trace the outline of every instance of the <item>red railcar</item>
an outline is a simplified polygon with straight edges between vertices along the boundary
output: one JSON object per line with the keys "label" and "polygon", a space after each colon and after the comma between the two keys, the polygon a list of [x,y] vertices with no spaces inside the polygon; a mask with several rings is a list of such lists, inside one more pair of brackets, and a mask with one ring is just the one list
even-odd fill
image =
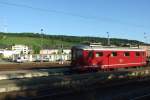
{"label": "red railcar", "polygon": [[79,46],[73,46],[72,49],[72,56],[71,63],[74,69],[86,70],[89,69],[101,69],[99,70],[106,69],[125,68],[129,67],[144,66],[146,65],[146,51],[144,49],[134,48],[117,48],[109,47],[87,46],[81,45]]}

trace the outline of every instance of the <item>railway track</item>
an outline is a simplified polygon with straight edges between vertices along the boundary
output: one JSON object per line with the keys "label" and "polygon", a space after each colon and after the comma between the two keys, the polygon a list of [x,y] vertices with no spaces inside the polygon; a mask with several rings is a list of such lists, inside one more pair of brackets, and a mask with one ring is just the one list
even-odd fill
{"label": "railway track", "polygon": [[[53,100],[71,100],[69,99],[74,100],[78,99],[79,100],[83,99],[82,97],[86,95],[88,97],[90,94],[91,93],[95,91],[100,94],[93,95],[98,99],[93,99],[95,100],[99,100],[100,97],[103,100],[123,100],[121,99],[130,100],[142,100],[142,98],[146,98],[150,95],[149,94],[145,95],[143,95],[150,92],[150,85],[149,87],[150,81],[150,77],[147,77],[147,78],[143,80],[141,79],[129,80],[125,80],[119,83],[117,82],[119,81],[114,82],[116,81],[110,82],[112,81],[107,81],[104,83],[98,81],[92,84],[78,87],[80,89],[71,88],[53,89],[47,89],[39,90],[37,96],[29,97],[19,97],[15,99],[18,100]],[[87,98],[85,97],[87,100],[91,100]]]}
{"label": "railway track", "polygon": [[[37,100],[41,99],[54,97],[54,98],[61,95],[62,96],[69,94],[71,94],[75,92],[79,92],[92,91],[95,89],[101,89],[106,90],[110,88],[114,88],[121,87],[128,85],[130,86],[130,84],[150,81],[149,74],[150,76],[150,68],[148,67],[146,67],[142,69],[138,69],[138,70],[134,68],[130,69],[120,69],[116,71],[109,71],[107,72],[101,71],[94,73],[90,73],[84,74],[86,73],[81,74],[81,76],[77,73],[72,73],[72,72],[68,70],[68,67],[64,67],[67,69],[63,69],[62,67],[56,67],[58,68],[52,67],[49,69],[46,68],[46,69],[42,67],[42,69],[40,67],[39,70],[51,70],[50,71],[51,74],[56,73],[58,73],[58,74],[54,74],[56,76],[57,76],[57,79],[63,79],[56,85],[61,85],[58,89],[54,88],[47,88],[40,90],[38,90],[38,94],[35,94],[39,96],[33,97],[34,96],[28,97],[23,97],[21,96],[17,97],[18,100]],[[28,89],[30,90],[26,90],[25,93],[30,93],[32,90]],[[70,83],[74,84],[77,86],[70,85]],[[60,73],[64,73],[60,75],[60,77],[59,78],[59,72]],[[141,74],[143,73],[147,75],[145,75]],[[132,76],[132,74],[135,74],[135,75]],[[125,76],[128,75],[129,75],[129,77]],[[104,78],[106,81],[103,81]],[[36,92],[37,90],[33,90],[34,91]],[[55,98],[58,100],[60,99]],[[131,76],[129,74],[130,72]],[[117,78],[117,80],[114,79]],[[108,82],[107,80],[105,79],[108,79]],[[79,89],[79,90],[77,89],[78,87]],[[147,72],[148,69],[148,74]],[[66,88],[61,88],[64,87]],[[137,74],[135,73],[139,73]],[[149,88],[148,86],[147,88]],[[72,90],[73,88],[73,92]],[[101,90],[100,92],[102,92]],[[136,77],[133,77],[134,76]],[[77,81],[74,81],[75,80]],[[15,99],[16,100],[16,97]]]}
{"label": "railway track", "polygon": [[[46,73],[46,76],[57,75],[55,76],[62,75],[67,75],[69,76],[78,74],[80,73],[76,72],[73,72],[70,68],[70,66],[64,66],[60,65],[58,68],[58,66],[56,67],[52,66],[48,67],[31,67],[30,70],[32,71],[28,71],[28,66],[25,66],[25,68],[23,67],[19,67],[19,69],[14,68],[16,67],[12,68],[14,67],[11,68],[14,69],[13,71],[7,71],[8,70],[8,66],[6,69],[3,69],[3,67],[0,67],[0,69],[5,70],[7,70],[5,71],[1,71],[0,75],[2,75],[6,77],[11,76],[16,79],[16,78],[20,79],[18,78],[25,78],[22,76],[24,73],[25,75],[31,74],[32,74],[33,71],[33,75],[34,73],[36,77],[36,73],[38,74],[39,72],[39,75],[41,71],[41,73],[44,72]],[[134,68],[126,69],[121,69],[112,71],[108,71],[104,72],[106,71],[92,72],[87,72],[90,73],[101,73],[101,76],[105,75],[104,76],[106,75],[104,74],[110,74],[110,76],[108,76],[108,78],[117,77],[135,76],[141,75],[139,76],[145,75],[149,75],[150,73],[150,67],[145,67],[143,68],[137,68],[139,69]],[[18,75],[20,74],[21,74],[21,75],[21,76],[16,76]],[[26,69],[27,70],[22,70],[22,69]],[[85,73],[81,73],[79,74],[84,74]],[[106,76],[105,78],[107,78]],[[27,73],[27,74],[25,74],[26,73]],[[124,74],[125,73],[127,74]],[[119,74],[121,75],[118,75]]]}
{"label": "railway track", "polygon": [[40,69],[44,69],[59,68],[67,68],[71,65],[68,63],[60,64],[56,63],[42,62],[44,63],[37,62],[33,62],[35,63],[21,63],[7,64],[0,64],[0,71],[16,70],[25,70]]}
{"label": "railway track", "polygon": [[150,98],[150,93],[140,96],[130,99],[131,100],[149,100]]}

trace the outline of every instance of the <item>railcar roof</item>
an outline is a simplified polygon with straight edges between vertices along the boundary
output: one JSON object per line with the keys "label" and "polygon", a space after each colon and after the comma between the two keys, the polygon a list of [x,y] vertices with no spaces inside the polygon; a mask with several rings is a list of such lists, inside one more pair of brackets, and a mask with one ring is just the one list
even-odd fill
{"label": "railcar roof", "polygon": [[94,46],[80,45],[76,45],[78,46],[73,46],[73,48],[75,48],[85,50],[106,50],[111,51],[109,50],[114,51],[145,51],[145,49],[137,48],[121,47],[117,47],[103,46]]}

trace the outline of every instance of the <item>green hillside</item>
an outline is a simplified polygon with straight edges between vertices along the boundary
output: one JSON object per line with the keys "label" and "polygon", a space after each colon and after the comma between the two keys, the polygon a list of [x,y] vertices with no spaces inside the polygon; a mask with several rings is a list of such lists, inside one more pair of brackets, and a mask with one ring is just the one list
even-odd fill
{"label": "green hillside", "polygon": [[23,44],[33,47],[31,46],[36,46],[41,47],[42,44],[43,46],[43,48],[47,48],[54,47],[55,45],[55,47],[60,45],[62,43],[66,46],[70,46],[71,44],[69,42],[63,41],[63,43],[61,40],[51,39],[40,38],[32,37],[13,37],[9,36],[5,35],[7,36],[2,36],[4,37],[0,39],[0,44],[5,45],[3,46],[8,46],[16,44]]}
{"label": "green hillside", "polygon": [[[12,45],[17,44],[23,44],[27,45],[33,49],[34,49],[35,52],[39,52],[39,49],[42,48],[46,49],[53,48],[61,48],[62,43],[63,45],[63,47],[66,48],[70,48],[72,45],[79,44],[86,42],[100,42],[104,45],[107,45],[107,40],[106,38],[90,37],[86,37],[70,36],[65,36],[61,35],[63,36],[57,35],[47,35],[35,33],[2,33],[1,31],[0,36],[0,48],[9,48],[7,49],[11,48]],[[113,39],[115,38],[111,39],[111,44],[120,46],[120,45],[124,44],[128,44],[129,43],[134,45],[137,44],[143,44],[145,43],[134,40],[120,39]]]}

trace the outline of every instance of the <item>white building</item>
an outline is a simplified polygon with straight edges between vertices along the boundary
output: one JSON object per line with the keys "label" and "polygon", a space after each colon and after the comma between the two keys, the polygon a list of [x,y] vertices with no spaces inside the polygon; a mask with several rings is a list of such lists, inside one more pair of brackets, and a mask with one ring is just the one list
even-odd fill
{"label": "white building", "polygon": [[43,49],[45,50],[40,50],[40,55],[44,58],[50,59],[48,60],[51,61],[57,61],[62,60],[66,61],[71,59],[71,50],[69,49],[63,49],[63,53],[61,50],[57,49]]}
{"label": "white building", "polygon": [[29,47],[25,45],[14,45],[13,47],[12,45],[12,50],[16,52],[18,54],[30,54],[28,53],[32,50],[29,50]]}
{"label": "white building", "polygon": [[14,54],[18,54],[14,51],[12,50],[0,50],[0,54],[5,58],[11,58]]}
{"label": "white building", "polygon": [[57,54],[58,53],[58,49],[42,49],[44,50],[40,50],[40,54],[43,54],[41,55],[46,54]]}
{"label": "white building", "polygon": [[71,50],[69,49],[64,49],[63,52],[65,54],[71,54]]}
{"label": "white building", "polygon": [[[61,54],[60,52],[62,51],[58,49],[43,49],[45,50],[40,50],[40,54],[42,55],[45,54],[43,55],[48,54]],[[71,50],[69,49],[63,49],[63,53],[62,54],[71,54]]]}

